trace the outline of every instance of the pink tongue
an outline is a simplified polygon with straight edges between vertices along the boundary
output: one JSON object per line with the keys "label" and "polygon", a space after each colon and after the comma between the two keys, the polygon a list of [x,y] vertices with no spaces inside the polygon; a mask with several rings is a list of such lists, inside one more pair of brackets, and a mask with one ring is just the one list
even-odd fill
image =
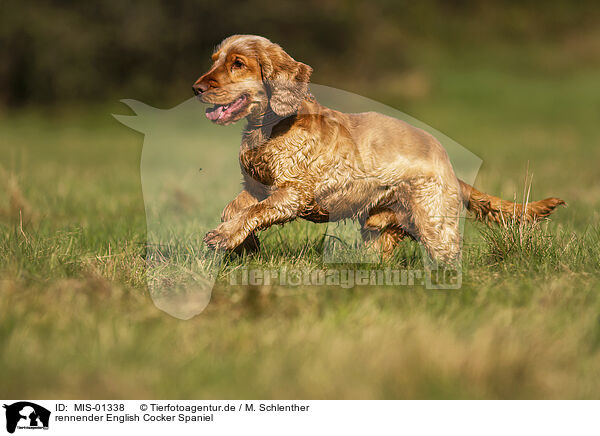
{"label": "pink tongue", "polygon": [[206,117],[210,120],[213,121],[217,120],[223,111],[223,107],[221,106],[217,106],[214,110],[212,109],[207,109],[205,113]]}

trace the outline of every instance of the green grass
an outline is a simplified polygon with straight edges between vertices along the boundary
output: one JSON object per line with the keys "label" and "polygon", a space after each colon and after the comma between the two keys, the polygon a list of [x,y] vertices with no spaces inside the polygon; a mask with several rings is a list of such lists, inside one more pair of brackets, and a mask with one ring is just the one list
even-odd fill
{"label": "green grass", "polygon": [[[4,397],[49,398],[596,398],[600,397],[600,229],[597,211],[600,201],[597,179],[600,134],[596,125],[600,89],[596,73],[580,70],[545,76],[516,74],[512,69],[455,65],[428,73],[432,93],[410,100],[401,109],[435,127],[479,155],[484,161],[476,187],[512,199],[514,191],[521,193],[527,165],[534,175],[531,199],[559,195],[570,205],[558,211],[551,222],[532,227],[491,228],[467,221],[462,286],[459,290],[428,290],[420,286],[293,287],[229,285],[230,277],[244,266],[267,268],[332,269],[321,254],[325,226],[299,222],[262,232],[263,250],[253,258],[226,257],[220,264],[211,300],[204,313],[186,322],[171,317],[155,308],[146,286],[153,266],[146,263],[147,243],[157,229],[146,215],[140,180],[140,162],[143,137],[113,120],[108,114],[122,109],[101,107],[48,113],[38,109],[1,113],[0,126],[0,314],[1,392]],[[204,259],[203,231],[218,220],[218,213],[238,187],[239,179],[218,176],[235,170],[238,129],[181,125],[181,136],[193,141],[199,134],[212,145],[192,152],[188,159],[191,169],[161,186],[171,194],[156,200],[178,220],[178,233],[161,236],[162,276],[175,279]],[[383,265],[361,263],[360,268],[415,269],[422,265],[418,246],[408,241]],[[215,181],[207,208],[197,201],[192,177],[209,157],[216,164],[200,172]],[[349,223],[336,231],[350,231]]]}

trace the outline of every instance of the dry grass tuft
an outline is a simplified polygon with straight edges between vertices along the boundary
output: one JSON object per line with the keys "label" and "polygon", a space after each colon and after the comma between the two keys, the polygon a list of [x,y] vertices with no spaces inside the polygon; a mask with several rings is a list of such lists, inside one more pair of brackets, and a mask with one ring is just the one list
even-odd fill
{"label": "dry grass tuft", "polygon": [[5,187],[4,206],[0,205],[0,217],[13,222],[27,223],[32,221],[36,217],[29,202],[23,193],[18,176],[13,172],[9,172],[0,166],[0,180],[4,182]]}

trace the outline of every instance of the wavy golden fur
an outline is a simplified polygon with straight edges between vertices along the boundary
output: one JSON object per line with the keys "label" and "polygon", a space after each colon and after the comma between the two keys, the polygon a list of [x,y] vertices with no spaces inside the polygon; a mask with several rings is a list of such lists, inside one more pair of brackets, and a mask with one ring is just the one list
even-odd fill
{"label": "wavy golden fur", "polygon": [[216,105],[207,111],[207,117],[217,124],[226,125],[246,117],[248,123],[243,134],[239,158],[244,181],[242,192],[224,208],[221,224],[206,235],[205,242],[211,247],[233,250],[256,250],[258,246],[257,231],[298,218],[322,222],[353,218],[360,222],[364,241],[388,255],[403,237],[410,236],[422,243],[432,258],[448,263],[460,260],[459,213],[464,205],[477,217],[501,223],[509,219],[538,220],[549,215],[563,200],[550,198],[528,204],[524,212],[522,206],[485,194],[458,180],[445,150],[433,136],[405,122],[376,113],[345,114],[322,106],[309,94],[308,87],[312,68],[293,59],[278,45],[262,37],[249,35],[235,35],[224,40],[212,54],[213,66],[193,85],[194,93],[204,102]]}

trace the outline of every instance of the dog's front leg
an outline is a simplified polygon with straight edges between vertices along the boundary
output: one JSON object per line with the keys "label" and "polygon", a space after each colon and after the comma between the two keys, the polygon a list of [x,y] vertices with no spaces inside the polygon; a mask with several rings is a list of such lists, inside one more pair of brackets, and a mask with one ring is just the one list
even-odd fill
{"label": "dog's front leg", "polygon": [[232,219],[238,214],[248,207],[253,205],[258,204],[259,200],[253,195],[245,189],[244,189],[225,207],[221,215],[221,221],[224,222],[228,221]]}
{"label": "dog's front leg", "polygon": [[[226,206],[221,215],[221,222],[225,222],[229,221],[239,214],[245,209],[260,202],[257,198],[245,189],[244,189]],[[259,241],[254,232],[251,232],[240,245],[235,248],[235,252],[240,254],[245,251],[248,253],[258,252],[260,245]]]}
{"label": "dog's front leg", "polygon": [[295,219],[303,204],[301,191],[292,187],[285,187],[277,190],[264,200],[243,210],[231,219],[222,223],[215,229],[207,233],[204,240],[209,247],[229,250],[233,250],[241,244],[251,234],[255,231],[265,229],[274,224],[281,224]]}

